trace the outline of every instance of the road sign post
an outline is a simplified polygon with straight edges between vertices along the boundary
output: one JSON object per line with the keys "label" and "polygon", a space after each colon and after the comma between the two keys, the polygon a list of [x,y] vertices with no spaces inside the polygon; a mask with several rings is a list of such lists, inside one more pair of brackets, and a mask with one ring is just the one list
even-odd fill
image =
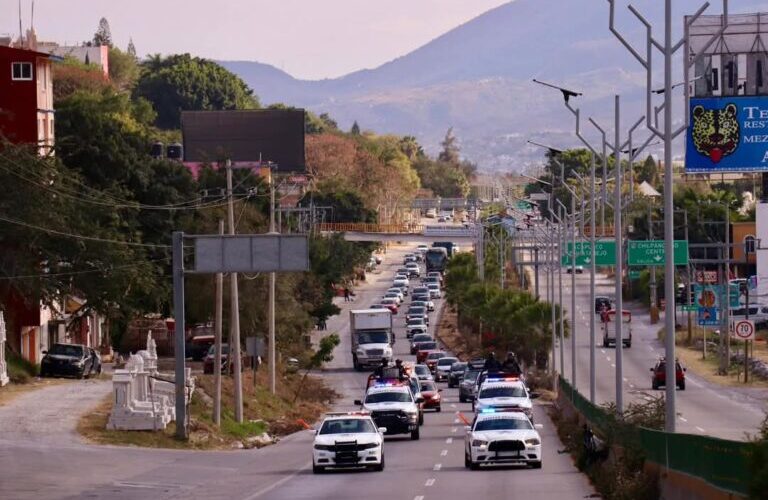
{"label": "road sign post", "polygon": [[740,320],[734,323],[731,332],[731,336],[736,339],[745,341],[754,340],[755,332],[755,325],[753,320]]}
{"label": "road sign post", "polygon": [[[666,254],[664,246],[664,240],[632,240],[628,242],[627,254],[629,266],[661,266],[665,265],[666,259]],[[685,240],[676,240],[674,243],[674,266],[684,266],[688,265],[688,242]]]}

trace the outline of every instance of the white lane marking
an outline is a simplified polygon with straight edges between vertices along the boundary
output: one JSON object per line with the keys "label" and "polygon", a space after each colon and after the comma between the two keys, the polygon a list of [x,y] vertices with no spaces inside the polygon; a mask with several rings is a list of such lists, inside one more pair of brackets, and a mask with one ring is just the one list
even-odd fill
{"label": "white lane marking", "polygon": [[460,423],[460,420],[457,418],[455,418],[453,423],[456,424]]}
{"label": "white lane marking", "polygon": [[649,350],[652,351],[654,350],[652,346],[648,346]]}
{"label": "white lane marking", "polygon": [[452,444],[453,440],[453,438],[447,438],[446,440],[446,444]]}
{"label": "white lane marking", "polygon": [[451,430],[452,433],[456,433],[458,429],[455,427],[454,426]]}
{"label": "white lane marking", "polygon": [[418,495],[420,496],[416,496],[415,495],[414,500],[424,500],[424,496],[422,495]]}
{"label": "white lane marking", "polygon": [[425,486],[428,487],[433,486],[436,480],[434,478],[430,478],[425,482]]}
{"label": "white lane marking", "polygon": [[451,408],[455,408],[458,406],[455,404],[451,404],[450,406]]}
{"label": "white lane marking", "polygon": [[695,427],[695,428],[702,433],[705,433],[705,429],[702,428],[698,426]]}
{"label": "white lane marking", "polygon": [[611,366],[613,368],[617,367],[616,366],[616,365],[612,363]]}
{"label": "white lane marking", "polygon": [[600,350],[602,354],[604,354],[607,352],[603,349]]}
{"label": "white lane marking", "polygon": [[634,389],[635,387],[635,385],[630,383],[629,386]]}
{"label": "white lane marking", "polygon": [[442,464],[440,463],[438,463],[434,465],[433,470],[438,471],[440,471],[442,467]]}
{"label": "white lane marking", "polygon": [[312,463],[313,462],[309,461],[303,466],[297,470],[277,481],[257,491],[251,495],[245,498],[244,500],[252,500],[256,499],[280,486],[286,482],[289,481],[299,474],[304,470],[309,468]]}
{"label": "white lane marking", "polygon": [[445,449],[441,451],[441,456],[447,456],[448,452],[448,451],[449,450]]}
{"label": "white lane marking", "polygon": [[680,416],[679,419],[683,422],[687,422],[687,419],[683,418],[685,417]]}
{"label": "white lane marking", "polygon": [[611,359],[609,356],[608,356],[606,356],[607,361],[609,361],[610,363]]}
{"label": "white lane marking", "polygon": [[624,383],[625,382],[628,382],[628,379],[627,378],[623,378]]}

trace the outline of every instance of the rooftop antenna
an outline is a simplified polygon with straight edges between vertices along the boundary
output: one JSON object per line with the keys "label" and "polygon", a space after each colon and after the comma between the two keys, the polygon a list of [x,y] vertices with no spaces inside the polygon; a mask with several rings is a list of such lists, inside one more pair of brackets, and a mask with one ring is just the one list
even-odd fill
{"label": "rooftop antenna", "polygon": [[22,44],[22,48],[23,46],[23,40],[22,23],[21,2],[21,0],[18,0],[18,6],[19,26],[19,43]]}
{"label": "rooftop antenna", "polygon": [[31,3],[31,30],[34,31],[34,7],[35,5],[34,0]]}

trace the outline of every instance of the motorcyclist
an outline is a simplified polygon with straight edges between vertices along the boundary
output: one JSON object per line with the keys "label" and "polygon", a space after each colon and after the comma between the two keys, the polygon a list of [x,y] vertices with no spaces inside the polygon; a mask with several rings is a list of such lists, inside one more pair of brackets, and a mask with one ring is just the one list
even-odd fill
{"label": "motorcyclist", "polygon": [[506,358],[501,367],[502,371],[515,374],[521,374],[521,369],[519,363],[514,352],[509,351],[507,354]]}
{"label": "motorcyclist", "polygon": [[487,357],[484,365],[484,369],[490,372],[497,372],[501,370],[501,365],[497,359],[496,360],[495,352],[490,352]]}

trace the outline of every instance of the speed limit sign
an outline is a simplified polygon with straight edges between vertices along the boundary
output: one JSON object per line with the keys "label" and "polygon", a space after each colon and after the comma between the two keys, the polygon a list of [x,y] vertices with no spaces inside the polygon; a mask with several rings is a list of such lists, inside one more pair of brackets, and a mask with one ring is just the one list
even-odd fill
{"label": "speed limit sign", "polygon": [[740,320],[735,323],[733,329],[733,334],[732,336],[740,340],[754,340],[755,332],[755,326],[753,321],[749,320]]}

